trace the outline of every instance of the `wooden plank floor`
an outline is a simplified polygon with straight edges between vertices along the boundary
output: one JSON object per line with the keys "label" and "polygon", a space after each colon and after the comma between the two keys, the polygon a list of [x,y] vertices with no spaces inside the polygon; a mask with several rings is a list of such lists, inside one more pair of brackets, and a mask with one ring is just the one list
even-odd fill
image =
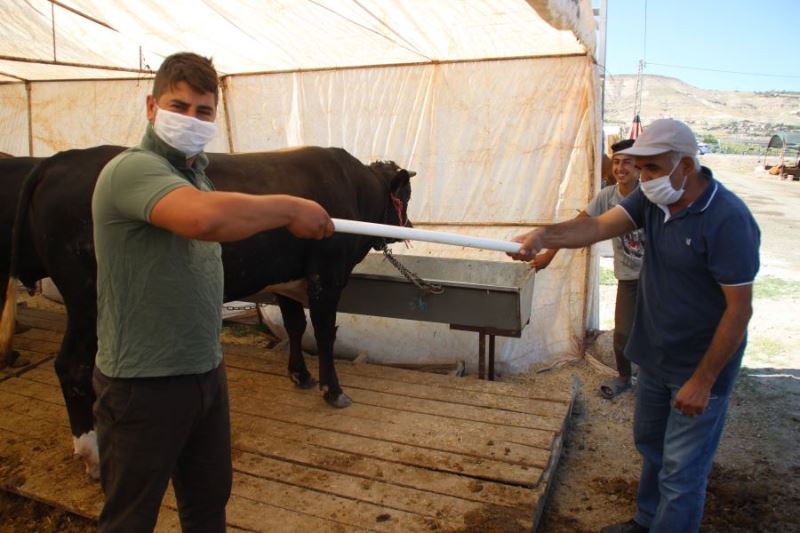
{"label": "wooden plank floor", "polygon": [[[231,397],[234,479],[227,520],[231,530],[262,531],[535,531],[562,447],[562,432],[575,395],[571,390],[556,391],[506,383],[481,381],[337,360],[340,382],[355,403],[344,411],[327,407],[318,390],[296,390],[286,376],[286,354],[249,346],[224,345]],[[64,328],[64,314],[21,308],[19,320],[33,328],[15,337],[15,348],[32,361],[27,367],[0,372],[0,483],[4,489],[95,519],[103,503],[100,487],[85,476],[81,464],[72,457],[71,437],[60,389],[52,365]],[[158,528],[164,531],[174,530],[178,524],[174,496],[170,491],[165,499]],[[310,371],[316,375],[316,358],[307,357]]]}

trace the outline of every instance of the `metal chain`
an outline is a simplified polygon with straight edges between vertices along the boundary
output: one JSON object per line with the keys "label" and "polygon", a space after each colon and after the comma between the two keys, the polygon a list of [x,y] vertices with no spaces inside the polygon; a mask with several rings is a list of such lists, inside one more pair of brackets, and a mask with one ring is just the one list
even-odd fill
{"label": "metal chain", "polygon": [[426,281],[421,278],[415,273],[410,271],[395,258],[385,242],[382,251],[386,258],[406,279],[417,287],[421,291],[426,294],[440,294],[444,293],[444,286]]}

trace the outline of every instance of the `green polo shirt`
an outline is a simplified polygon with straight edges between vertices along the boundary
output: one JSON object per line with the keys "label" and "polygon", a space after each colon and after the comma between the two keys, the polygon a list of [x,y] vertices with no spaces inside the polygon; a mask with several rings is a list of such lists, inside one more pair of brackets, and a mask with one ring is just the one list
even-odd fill
{"label": "green polo shirt", "polygon": [[95,365],[108,377],[153,377],[203,373],[216,368],[222,360],[220,341],[223,271],[219,243],[187,239],[150,224],[150,215],[155,204],[168,193],[180,187],[193,187],[206,192],[214,188],[203,172],[209,161],[203,152],[197,156],[191,169],[186,166],[185,155],[163,142],[148,125],[141,144],[125,151],[110,161],[101,172],[92,199],[95,251],[97,260],[98,348]]}

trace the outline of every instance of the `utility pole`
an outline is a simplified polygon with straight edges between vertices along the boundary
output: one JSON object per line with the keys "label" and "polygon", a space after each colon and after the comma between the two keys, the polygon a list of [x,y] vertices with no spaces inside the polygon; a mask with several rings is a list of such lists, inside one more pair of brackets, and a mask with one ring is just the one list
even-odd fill
{"label": "utility pole", "polygon": [[601,125],[604,120],[604,98],[605,92],[606,70],[607,31],[607,18],[608,0],[602,0],[600,8],[593,11],[596,20],[598,31],[597,49],[596,58],[599,69],[600,90],[601,90],[600,98],[601,112]]}

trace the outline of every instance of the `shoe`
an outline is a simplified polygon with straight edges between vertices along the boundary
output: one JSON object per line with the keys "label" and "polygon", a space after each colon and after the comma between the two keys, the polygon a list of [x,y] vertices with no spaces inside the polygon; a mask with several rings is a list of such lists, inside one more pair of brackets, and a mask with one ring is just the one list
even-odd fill
{"label": "shoe", "polygon": [[603,383],[600,387],[600,393],[603,398],[607,400],[611,400],[620,394],[626,391],[632,387],[630,378],[626,379],[618,376]]}
{"label": "shoe", "polygon": [[626,522],[614,524],[601,528],[600,533],[649,533],[649,528],[640,525],[632,519]]}

